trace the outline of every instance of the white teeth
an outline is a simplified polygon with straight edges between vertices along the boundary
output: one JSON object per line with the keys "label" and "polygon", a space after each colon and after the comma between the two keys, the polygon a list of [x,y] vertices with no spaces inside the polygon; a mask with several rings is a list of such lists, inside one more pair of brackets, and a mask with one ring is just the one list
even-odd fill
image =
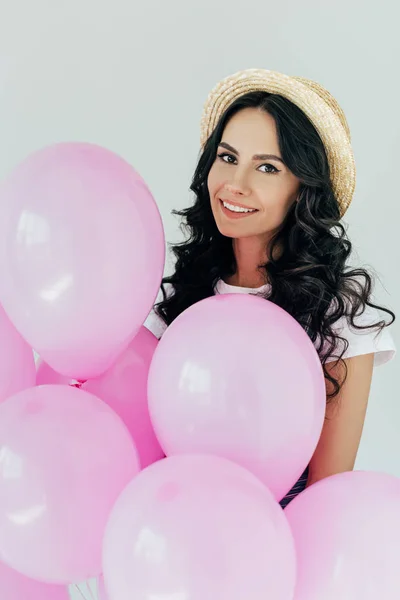
{"label": "white teeth", "polygon": [[233,205],[223,201],[223,203],[224,207],[233,212],[247,213],[254,212],[255,212],[256,209],[248,209]]}

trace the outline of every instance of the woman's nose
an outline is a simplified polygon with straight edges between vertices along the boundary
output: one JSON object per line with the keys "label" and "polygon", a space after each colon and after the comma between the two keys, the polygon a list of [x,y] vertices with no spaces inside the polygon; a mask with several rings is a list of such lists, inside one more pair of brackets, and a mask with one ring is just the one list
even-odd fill
{"label": "woman's nose", "polygon": [[232,195],[236,195],[245,196],[249,194],[249,189],[244,183],[237,181],[229,183],[228,182],[225,186],[226,191]]}

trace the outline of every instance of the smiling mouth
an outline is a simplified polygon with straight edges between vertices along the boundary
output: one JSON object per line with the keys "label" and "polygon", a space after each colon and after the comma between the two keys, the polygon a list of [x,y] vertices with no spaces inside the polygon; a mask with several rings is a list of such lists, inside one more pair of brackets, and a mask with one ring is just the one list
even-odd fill
{"label": "smiling mouth", "polygon": [[249,208],[235,204],[219,199],[223,212],[229,216],[234,217],[249,216],[259,211],[257,209]]}

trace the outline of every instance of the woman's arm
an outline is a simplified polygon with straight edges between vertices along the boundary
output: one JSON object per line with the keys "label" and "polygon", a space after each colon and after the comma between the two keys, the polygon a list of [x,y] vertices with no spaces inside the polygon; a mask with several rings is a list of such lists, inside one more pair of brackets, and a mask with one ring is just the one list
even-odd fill
{"label": "woman's arm", "polygon": [[[367,407],[373,371],[374,354],[367,354],[350,358],[345,360],[347,367],[347,378],[339,393],[327,406],[326,418],[320,440],[310,463],[309,477],[307,485],[311,485],[319,480],[337,473],[353,470],[361,438]],[[333,362],[330,370],[339,380],[343,375],[343,366],[335,366]]]}

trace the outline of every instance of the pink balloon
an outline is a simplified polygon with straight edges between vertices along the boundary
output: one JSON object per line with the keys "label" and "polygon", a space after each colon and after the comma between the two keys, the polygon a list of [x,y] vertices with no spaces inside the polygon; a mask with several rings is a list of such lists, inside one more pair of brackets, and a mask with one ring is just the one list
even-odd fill
{"label": "pink balloon", "polygon": [[141,328],[131,344],[119,357],[112,367],[102,375],[83,384],[81,388],[96,395],[108,404],[123,420],[131,434],[137,448],[142,469],[165,456],[157,440],[149,417],[147,395],[147,383],[149,367],[158,342],[157,338],[144,327]]}
{"label": "pink balloon", "polygon": [[68,385],[75,381],[75,380],[70,377],[65,376],[53,370],[46,362],[39,358],[37,365],[36,380],[36,385],[57,384]]}
{"label": "pink balloon", "polygon": [[295,582],[295,555],[293,541],[284,513],[265,486],[250,473],[237,465],[219,457],[186,455],[167,458],[142,471],[124,490],[113,509],[105,534],[103,560],[105,584],[110,600],[148,600],[152,598],[181,598],[187,600],[267,600],[292,600]]}
{"label": "pink balloon", "polygon": [[325,411],[326,395],[322,368],[314,346],[300,325],[285,311],[265,299],[248,295],[229,294],[211,297],[192,306],[179,316],[166,331],[157,348],[150,368],[148,389],[150,414],[157,437],[167,455],[187,453],[209,453],[229,458],[253,472],[268,486],[277,500],[281,500],[304,471],[314,451],[321,433]]}
{"label": "pink balloon", "polygon": [[69,600],[70,596],[66,587],[46,584],[27,578],[13,570],[0,562],[0,584],[1,600]]}
{"label": "pink balloon", "polygon": [[295,538],[298,560],[298,581],[294,600],[375,600],[379,597],[386,600],[400,598],[399,544],[400,540],[400,479],[382,473],[364,472],[353,472],[338,475],[325,479],[310,487],[295,499],[285,510]]}
{"label": "pink balloon", "polygon": [[145,320],[157,295],[163,271],[165,250],[163,229],[160,215],[151,193],[143,180],[127,162],[109,150],[86,143],[62,143],[42,149],[32,154],[11,173],[0,188],[0,301],[16,327],[28,342],[53,369],[67,376],[83,380],[99,375],[107,369],[127,346]]}
{"label": "pink balloon", "polygon": [[137,453],[130,435],[120,418],[101,400],[89,393],[69,386],[50,385],[31,388],[13,396],[0,405],[0,560],[29,577],[52,583],[69,583],[82,581],[101,574],[101,548],[104,529],[112,507],[121,491],[139,470]]}
{"label": "pink balloon", "polygon": [[35,384],[35,368],[34,357],[32,349],[21,336],[12,324],[1,306],[0,307],[0,403],[12,395]]}

